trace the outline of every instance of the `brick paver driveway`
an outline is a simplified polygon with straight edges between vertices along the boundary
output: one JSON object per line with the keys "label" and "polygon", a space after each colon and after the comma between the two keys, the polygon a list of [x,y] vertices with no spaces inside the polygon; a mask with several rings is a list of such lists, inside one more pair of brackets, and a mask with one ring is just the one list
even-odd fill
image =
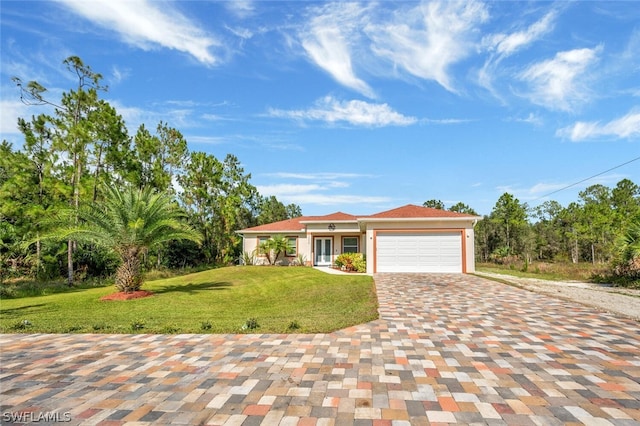
{"label": "brick paver driveway", "polygon": [[69,424],[134,424],[315,425],[400,425],[437,423],[488,424],[589,424],[640,425],[640,334],[639,323],[472,276],[455,275],[377,275],[376,279],[381,317],[376,321],[330,334],[303,335],[0,335],[2,424],[18,418],[42,423],[57,412],[58,420],[70,420]]}

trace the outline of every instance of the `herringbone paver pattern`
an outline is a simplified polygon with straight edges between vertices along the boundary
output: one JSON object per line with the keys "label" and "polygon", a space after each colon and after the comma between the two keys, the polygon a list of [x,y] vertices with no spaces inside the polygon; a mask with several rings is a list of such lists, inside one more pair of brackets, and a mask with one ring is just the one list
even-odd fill
{"label": "herringbone paver pattern", "polygon": [[42,422],[42,414],[56,412],[70,424],[115,425],[171,424],[250,425],[407,425],[447,424],[534,425],[576,424],[599,425],[640,425],[640,328],[637,322],[472,276],[460,275],[379,275],[375,277],[380,306],[380,320],[328,334],[299,335],[0,335],[1,423],[11,423],[10,415],[32,413],[21,419]]}

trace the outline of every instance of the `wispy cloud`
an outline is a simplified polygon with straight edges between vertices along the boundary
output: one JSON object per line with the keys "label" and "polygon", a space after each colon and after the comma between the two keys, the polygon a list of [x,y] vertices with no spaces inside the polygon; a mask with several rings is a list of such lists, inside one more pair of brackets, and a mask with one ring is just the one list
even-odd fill
{"label": "wispy cloud", "polygon": [[474,121],[473,119],[455,119],[451,118],[449,119],[421,119],[420,122],[426,124],[433,124],[448,125],[455,124],[466,123]]}
{"label": "wispy cloud", "polygon": [[337,172],[328,172],[306,173],[279,172],[275,173],[269,173],[265,175],[275,177],[286,179],[315,180],[335,180],[344,179],[365,178],[369,178],[373,176],[369,174],[347,173]]}
{"label": "wispy cloud", "polygon": [[129,77],[130,73],[130,69],[121,69],[117,66],[113,66],[109,80],[110,85],[113,85],[118,84]]}
{"label": "wispy cloud", "polygon": [[590,67],[597,62],[599,55],[603,49],[602,44],[593,49],[587,48],[570,50],[557,53],[554,58],[534,64],[520,74],[519,78],[529,84],[530,90],[526,95],[533,103],[555,110],[571,111],[576,107],[589,101],[592,93],[588,85]]}
{"label": "wispy cloud", "polygon": [[543,123],[543,119],[538,115],[533,113],[529,113],[526,117],[516,117],[508,119],[508,121],[518,122],[523,123],[531,124],[535,126],[541,126]]}
{"label": "wispy cloud", "polygon": [[0,133],[2,136],[11,135],[16,135],[20,133],[17,124],[18,118],[30,116],[29,107],[18,100],[8,100],[3,98],[0,102],[0,115],[2,118],[0,121]]}
{"label": "wispy cloud", "polygon": [[488,19],[488,12],[482,2],[472,1],[434,1],[406,9],[400,9],[393,14],[390,22],[371,23],[366,27],[366,32],[372,41],[372,50],[374,54],[389,61],[392,65],[418,78],[435,81],[448,91],[457,92],[450,70],[453,65],[466,58],[474,49],[476,44],[474,33],[478,25]]}
{"label": "wispy cloud", "polygon": [[493,34],[485,37],[484,42],[488,47],[490,51],[494,51],[501,58],[509,56],[526,47],[539,39],[544,35],[548,33],[553,29],[557,15],[556,11],[552,10],[546,14],[539,20],[530,25],[526,28],[512,32],[508,34],[504,33]]}
{"label": "wispy cloud", "polygon": [[508,193],[512,194],[521,200],[528,201],[535,201],[547,199],[562,191],[571,189],[572,192],[578,192],[592,185],[600,184],[605,186],[614,185],[622,179],[626,178],[626,176],[614,173],[607,173],[578,183],[572,182],[538,182],[528,187],[524,187],[519,185],[506,185],[496,187],[496,191],[500,193]]}
{"label": "wispy cloud", "polygon": [[498,79],[501,73],[500,64],[504,59],[527,48],[554,29],[557,16],[557,12],[553,10],[544,15],[541,19],[524,28],[516,28],[512,33],[498,33],[485,36],[482,41],[482,45],[489,52],[489,56],[486,60],[482,68],[478,73],[478,83],[490,92],[496,97],[500,97],[494,86],[494,80]]}
{"label": "wispy cloud", "polygon": [[234,0],[230,1],[224,2],[225,7],[233,14],[240,18],[245,18],[254,14],[255,12],[255,6],[253,1],[249,0]]}
{"label": "wispy cloud", "polygon": [[374,175],[358,173],[338,172],[277,172],[264,174],[264,176],[285,180],[284,183],[257,185],[258,191],[264,195],[273,195],[283,202],[304,205],[325,205],[352,204],[385,204],[391,201],[390,197],[378,196],[367,196],[360,194],[353,194],[348,192],[353,182],[364,179],[370,180]]}
{"label": "wispy cloud", "polygon": [[579,121],[570,126],[560,129],[556,131],[556,136],[566,138],[576,142],[581,141],[605,137],[624,138],[632,138],[640,136],[640,111],[634,110],[624,116],[606,123],[601,123],[597,121],[593,121],[589,122]]}
{"label": "wispy cloud", "polygon": [[220,62],[221,58],[212,53],[212,48],[220,46],[219,41],[201,27],[195,22],[187,18],[167,2],[155,2],[148,0],[131,1],[127,0],[57,0],[63,5],[77,14],[107,29],[117,32],[125,42],[145,50],[160,47],[172,49],[187,53],[203,64],[210,65],[215,65]]}
{"label": "wispy cloud", "polygon": [[304,110],[291,110],[269,109],[267,114],[273,117],[284,118],[306,121],[321,121],[329,123],[335,123],[344,122],[352,125],[370,127],[399,126],[405,126],[413,124],[417,122],[417,118],[401,114],[395,111],[386,103],[382,104],[370,103],[358,100],[342,101],[336,99],[330,96],[327,96],[317,101],[311,108]]}
{"label": "wispy cloud", "polygon": [[256,188],[260,194],[268,196],[274,196],[285,203],[295,203],[301,205],[308,205],[312,204],[319,205],[358,204],[370,204],[387,203],[391,198],[379,196],[367,196],[348,194],[343,194],[327,193],[330,188],[324,185],[312,184],[276,184],[274,185],[257,185]]}
{"label": "wispy cloud", "polygon": [[370,98],[374,98],[375,94],[369,85],[356,75],[352,61],[352,46],[358,36],[358,25],[364,11],[357,3],[332,3],[319,8],[313,9],[313,16],[305,29],[299,33],[301,44],[309,58],[317,65],[331,75],[337,82],[358,92]]}
{"label": "wispy cloud", "polygon": [[186,107],[179,107],[171,104],[155,105],[151,108],[147,108],[125,105],[117,100],[109,100],[109,102],[123,118],[130,133],[134,135],[141,123],[145,125],[147,129],[154,129],[161,120],[170,126],[182,130],[195,127],[199,127],[201,124],[195,115],[196,111],[192,108]]}
{"label": "wispy cloud", "polygon": [[219,145],[228,142],[227,138],[215,136],[204,136],[190,135],[186,135],[185,138],[189,143],[208,145]]}

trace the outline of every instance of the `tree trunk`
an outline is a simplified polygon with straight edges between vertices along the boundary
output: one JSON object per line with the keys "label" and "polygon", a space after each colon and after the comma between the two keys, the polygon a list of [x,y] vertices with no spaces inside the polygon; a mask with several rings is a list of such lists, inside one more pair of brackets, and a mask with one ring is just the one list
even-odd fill
{"label": "tree trunk", "polygon": [[130,293],[139,290],[142,284],[142,277],[140,269],[141,262],[137,255],[128,254],[116,271],[116,276],[115,285],[118,290],[126,293]]}
{"label": "tree trunk", "polygon": [[73,276],[74,272],[73,265],[73,241],[69,240],[68,243],[67,257],[68,271],[67,278],[68,286],[71,287],[73,286]]}
{"label": "tree trunk", "polygon": [[41,265],[41,242],[39,238],[39,233],[37,233],[36,250],[36,278],[38,278],[40,273]]}
{"label": "tree trunk", "polygon": [[94,175],[93,198],[92,196],[93,203],[95,203],[97,199],[99,175],[101,170],[102,164],[101,165],[102,149],[102,145],[100,145],[99,151],[98,151],[96,168],[94,174]]}

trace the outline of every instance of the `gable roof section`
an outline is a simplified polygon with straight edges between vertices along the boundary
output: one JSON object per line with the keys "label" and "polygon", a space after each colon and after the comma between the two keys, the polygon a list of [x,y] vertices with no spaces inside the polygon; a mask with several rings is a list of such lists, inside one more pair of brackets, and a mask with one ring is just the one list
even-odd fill
{"label": "gable roof section", "polygon": [[466,218],[475,218],[476,216],[467,214],[432,208],[409,204],[404,206],[360,218],[361,220],[374,219],[415,219],[438,218],[457,218],[461,219]]}
{"label": "gable roof section", "polygon": [[309,216],[304,218],[300,223],[323,222],[356,222],[358,217],[353,215],[341,212],[336,212],[331,214],[322,216]]}
{"label": "gable roof section", "polygon": [[241,233],[295,233],[306,232],[306,224],[313,223],[350,222],[363,224],[363,222],[367,222],[379,220],[383,221],[404,220],[444,220],[467,219],[480,219],[477,216],[409,204],[404,206],[367,216],[357,216],[341,212],[337,212],[322,216],[303,216],[244,229],[236,232]]}
{"label": "gable roof section", "polygon": [[240,233],[248,232],[255,233],[263,232],[267,233],[282,232],[305,232],[305,223],[318,222],[347,222],[351,221],[355,223],[358,220],[356,216],[341,212],[338,212],[327,215],[321,216],[303,216],[253,227],[241,230]]}

